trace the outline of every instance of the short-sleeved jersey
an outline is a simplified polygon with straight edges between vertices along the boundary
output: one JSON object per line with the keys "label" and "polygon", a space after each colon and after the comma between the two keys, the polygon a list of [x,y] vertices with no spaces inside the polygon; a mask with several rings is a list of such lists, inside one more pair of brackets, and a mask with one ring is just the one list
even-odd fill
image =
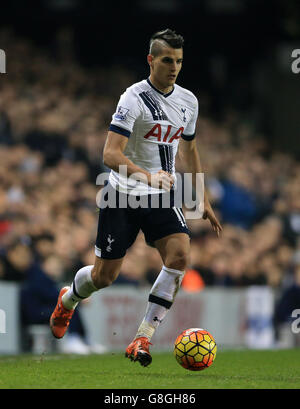
{"label": "short-sleeved jersey", "polygon": [[[113,115],[110,130],[129,138],[124,153],[133,163],[152,174],[164,169],[175,177],[175,159],[180,138],[191,141],[195,135],[195,131],[198,114],[198,101],[192,92],[175,84],[171,92],[164,94],[153,86],[149,79],[131,85],[121,96],[116,111]],[[109,177],[110,184],[117,190],[136,195],[155,194],[164,192],[164,190],[152,188],[144,183],[136,181],[112,170]]]}

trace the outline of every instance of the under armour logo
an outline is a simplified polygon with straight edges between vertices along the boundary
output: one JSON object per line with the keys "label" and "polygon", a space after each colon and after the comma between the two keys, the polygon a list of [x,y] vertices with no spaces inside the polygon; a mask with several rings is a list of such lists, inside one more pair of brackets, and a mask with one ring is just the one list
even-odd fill
{"label": "under armour logo", "polygon": [[156,316],[153,318],[153,321],[158,321],[160,323],[163,321],[161,320]]}
{"label": "under armour logo", "polygon": [[111,245],[115,240],[111,238],[111,237],[110,233],[107,238],[107,240],[109,244],[106,248],[107,253],[108,252],[111,252],[112,250]]}
{"label": "under armour logo", "polygon": [[186,122],[186,115],[185,117],[186,108],[181,108],[181,110],[183,114],[183,122]]}
{"label": "under armour logo", "polygon": [[155,109],[155,114],[157,117],[161,117],[163,115],[163,111],[160,109]]}

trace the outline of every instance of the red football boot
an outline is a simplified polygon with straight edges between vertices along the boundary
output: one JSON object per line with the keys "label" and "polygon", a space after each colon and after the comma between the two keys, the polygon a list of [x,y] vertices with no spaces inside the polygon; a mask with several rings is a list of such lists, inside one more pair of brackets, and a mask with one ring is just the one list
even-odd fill
{"label": "red football boot", "polygon": [[53,336],[57,338],[62,338],[67,330],[70,323],[70,321],[75,310],[70,310],[65,308],[62,303],[62,296],[67,292],[70,287],[65,287],[60,290],[60,291],[58,299],[57,304],[50,318],[50,326]]}
{"label": "red football boot", "polygon": [[145,367],[149,365],[152,361],[152,358],[149,351],[149,345],[152,345],[149,341],[147,337],[140,337],[135,339],[134,339],[132,343],[128,346],[125,353],[125,357],[129,358],[133,361],[138,361],[141,365]]}

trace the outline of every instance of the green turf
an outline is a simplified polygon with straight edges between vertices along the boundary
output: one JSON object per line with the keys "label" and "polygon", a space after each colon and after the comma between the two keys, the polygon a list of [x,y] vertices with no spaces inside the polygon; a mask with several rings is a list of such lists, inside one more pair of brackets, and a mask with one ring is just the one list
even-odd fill
{"label": "green turf", "polygon": [[236,351],[219,351],[215,361],[212,366],[200,372],[191,372],[180,367],[171,353],[153,354],[153,362],[149,367],[145,368],[125,358],[123,354],[90,355],[86,357],[77,356],[55,355],[4,357],[0,357],[0,388],[89,388],[112,389],[170,389],[241,388],[300,388],[300,349],[293,349],[289,350],[257,351],[240,350]]}

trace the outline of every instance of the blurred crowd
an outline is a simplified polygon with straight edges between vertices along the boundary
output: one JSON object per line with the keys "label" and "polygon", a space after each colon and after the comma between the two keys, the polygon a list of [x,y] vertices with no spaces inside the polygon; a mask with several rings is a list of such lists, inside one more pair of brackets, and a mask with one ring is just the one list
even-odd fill
{"label": "blurred crowd", "polygon": [[[72,40],[70,32],[62,30],[53,41],[52,48],[42,50],[7,29],[0,33],[1,47],[7,51],[7,74],[1,74],[0,98],[0,279],[23,282],[38,269],[56,282],[70,282],[78,269],[85,265],[93,264],[98,214],[95,200],[100,187],[96,185],[97,174],[107,171],[101,157],[109,124],[120,94],[131,84],[142,79],[119,65],[106,68],[84,68],[77,63],[72,52]],[[275,151],[251,120],[233,109],[224,109],[223,121],[216,121],[206,114],[200,115],[198,122],[197,140],[208,192],[212,203],[223,226],[222,236],[218,239],[208,222],[200,219],[187,220],[192,234],[191,247],[191,263],[183,282],[183,291],[199,291],[206,286],[228,286],[241,287],[267,284],[275,288],[283,288],[291,284],[300,267],[300,163],[291,155]],[[127,254],[117,283],[141,286],[153,283],[162,266],[158,251],[146,245],[141,233]],[[201,108],[202,100],[196,85],[193,91],[199,98]],[[183,172],[185,167],[178,161],[178,171]]]}

